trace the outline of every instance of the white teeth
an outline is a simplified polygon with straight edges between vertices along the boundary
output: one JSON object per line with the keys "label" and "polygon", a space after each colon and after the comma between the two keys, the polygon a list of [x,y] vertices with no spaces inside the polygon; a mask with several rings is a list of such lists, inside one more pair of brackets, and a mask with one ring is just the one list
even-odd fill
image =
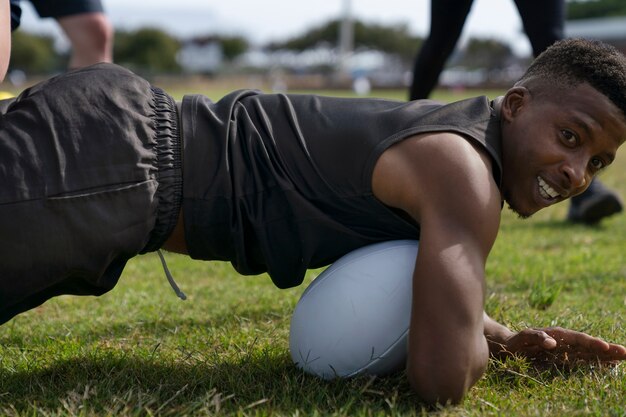
{"label": "white teeth", "polygon": [[560,194],[551,187],[539,176],[537,178],[539,185],[540,194],[545,198],[547,199],[556,198]]}

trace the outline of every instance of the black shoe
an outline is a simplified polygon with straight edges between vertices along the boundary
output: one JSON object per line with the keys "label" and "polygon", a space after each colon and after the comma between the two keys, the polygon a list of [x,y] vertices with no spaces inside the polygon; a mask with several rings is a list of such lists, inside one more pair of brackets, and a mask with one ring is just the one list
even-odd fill
{"label": "black shoe", "polygon": [[572,198],[567,217],[568,221],[576,223],[583,223],[589,225],[593,225],[599,222],[604,218],[623,211],[623,205],[619,196],[614,192],[605,187],[600,181],[594,180],[586,191],[580,195]]}

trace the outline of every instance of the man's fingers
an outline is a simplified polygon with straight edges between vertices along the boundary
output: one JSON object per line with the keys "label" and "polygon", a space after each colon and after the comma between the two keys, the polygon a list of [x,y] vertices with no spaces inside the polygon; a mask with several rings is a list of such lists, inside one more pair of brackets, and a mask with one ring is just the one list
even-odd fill
{"label": "man's fingers", "polygon": [[556,340],[551,336],[542,330],[536,329],[526,329],[516,335],[516,336],[512,342],[508,347],[513,352],[521,351],[529,353],[536,350],[549,349],[554,349],[557,345]]}
{"label": "man's fingers", "polygon": [[600,351],[601,352],[608,351],[610,347],[610,344],[600,338],[594,337],[584,333],[560,328],[555,328],[544,329],[549,334],[556,340],[559,347],[565,346],[582,348],[596,352]]}
{"label": "man's fingers", "polygon": [[622,360],[626,360],[626,347],[625,347],[621,345],[614,344],[610,344],[610,345],[609,349],[607,353],[611,354],[615,359]]}
{"label": "man's fingers", "polygon": [[[556,362],[571,363],[579,361],[590,362],[600,362],[615,363],[622,360],[626,360],[626,348],[619,345],[609,345],[606,350],[604,346],[598,347],[590,346],[586,346],[582,344],[576,345],[559,344],[556,349],[549,350],[545,350],[543,354],[551,357]],[[539,352],[537,356],[543,356]]]}
{"label": "man's fingers", "polygon": [[538,342],[537,344],[544,349],[552,350],[558,346],[557,340],[550,335],[544,331],[538,330],[540,331],[537,331],[536,335]]}
{"label": "man's fingers", "polygon": [[525,329],[512,338],[507,346],[510,353],[519,353],[535,360],[546,360],[557,363],[571,363],[579,361],[611,363],[626,360],[626,347],[616,344],[609,343],[599,338],[576,331],[556,327],[541,329]]}
{"label": "man's fingers", "polygon": [[509,353],[517,353],[525,356],[537,364],[548,363],[566,366],[576,366],[583,363],[605,365],[614,365],[626,359],[626,347],[616,344],[608,343],[601,339],[583,333],[556,327],[551,328],[527,329],[520,331],[508,340],[507,347]]}
{"label": "man's fingers", "polygon": [[549,350],[555,349],[558,345],[557,341],[551,337],[547,336],[542,342],[542,347]]}

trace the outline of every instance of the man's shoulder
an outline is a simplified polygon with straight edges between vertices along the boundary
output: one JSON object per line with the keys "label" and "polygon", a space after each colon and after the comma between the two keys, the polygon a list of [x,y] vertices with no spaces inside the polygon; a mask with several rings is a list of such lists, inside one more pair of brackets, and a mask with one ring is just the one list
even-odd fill
{"label": "man's shoulder", "polygon": [[394,159],[397,163],[406,164],[414,171],[427,171],[423,174],[427,176],[428,172],[439,173],[449,173],[445,177],[454,176],[456,172],[471,174],[486,167],[490,171],[492,167],[492,161],[487,150],[479,144],[460,133],[444,131],[442,132],[426,133],[410,137],[389,148],[383,153],[384,157]]}
{"label": "man's shoulder", "polygon": [[486,149],[469,140],[460,134],[452,132],[439,133],[422,135],[410,138],[396,150],[400,156],[398,163],[403,163],[411,167],[408,172],[415,175],[415,180],[419,180],[424,188],[434,192],[438,190],[454,190],[460,194],[471,193],[479,195],[493,192],[495,184],[492,175],[492,161]]}
{"label": "man's shoulder", "polygon": [[385,151],[376,166],[373,185],[376,196],[417,216],[420,223],[424,220],[426,213],[445,213],[449,216],[461,216],[465,206],[472,204],[471,212],[478,219],[485,217],[499,217],[501,196],[492,174],[492,162],[486,150],[472,143],[459,134],[448,132],[420,135],[409,138]]}

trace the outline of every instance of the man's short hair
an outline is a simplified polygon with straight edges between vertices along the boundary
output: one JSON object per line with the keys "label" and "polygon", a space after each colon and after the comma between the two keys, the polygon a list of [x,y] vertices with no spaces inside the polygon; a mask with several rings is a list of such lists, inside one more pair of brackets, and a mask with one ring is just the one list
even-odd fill
{"label": "man's short hair", "polygon": [[622,112],[626,118],[626,57],[612,46],[599,41],[580,39],[567,39],[556,42],[536,58],[516,85],[529,87],[532,93],[532,84],[537,84],[554,86],[558,88],[569,88],[583,83],[587,83],[612,101]]}

